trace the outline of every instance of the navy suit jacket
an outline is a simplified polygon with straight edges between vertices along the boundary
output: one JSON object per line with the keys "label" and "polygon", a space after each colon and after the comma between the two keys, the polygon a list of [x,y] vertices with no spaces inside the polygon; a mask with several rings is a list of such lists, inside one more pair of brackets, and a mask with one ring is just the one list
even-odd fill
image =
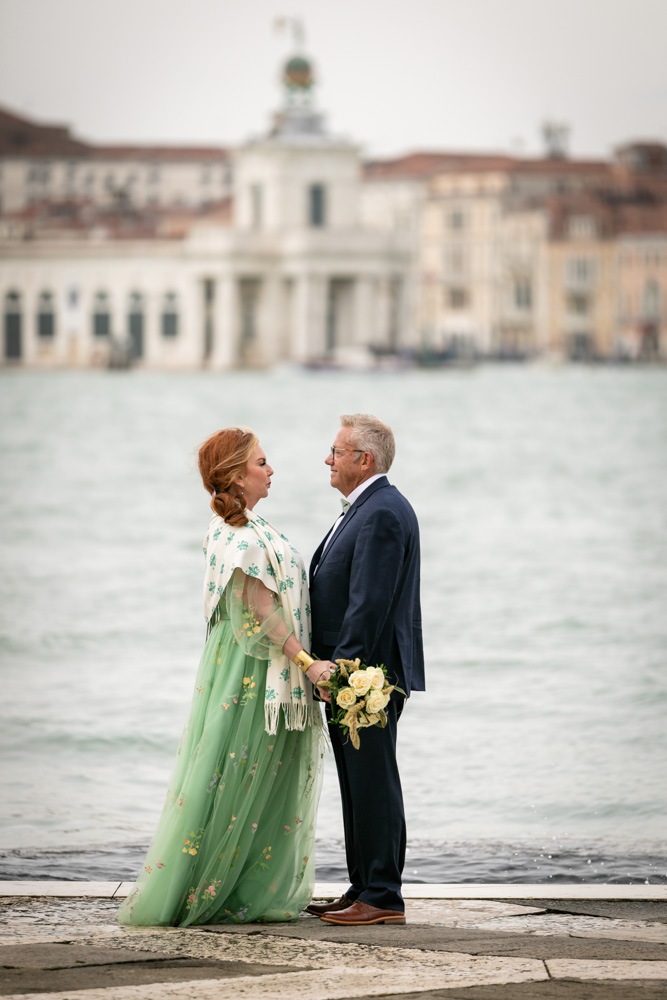
{"label": "navy suit jacket", "polygon": [[412,506],[384,476],[370,485],[352,505],[323,553],[324,539],[314,554],[310,569],[313,655],[332,660],[361,658],[362,663],[386,666],[389,681],[397,683],[409,695],[411,690],[425,690],[420,597],[420,552],[418,523]]}

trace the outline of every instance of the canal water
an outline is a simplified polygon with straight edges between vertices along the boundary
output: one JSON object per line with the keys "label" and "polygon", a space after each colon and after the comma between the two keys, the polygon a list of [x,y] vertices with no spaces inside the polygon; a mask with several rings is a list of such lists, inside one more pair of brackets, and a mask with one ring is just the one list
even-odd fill
{"label": "canal water", "polygon": [[[344,412],[374,412],[394,426],[398,454],[389,478],[412,501],[422,526],[422,587],[428,690],[410,699],[399,728],[399,751],[409,829],[409,881],[666,881],[667,768],[667,370],[659,368],[489,366],[465,371],[308,373],[286,368],[264,373],[4,372],[0,373],[0,556],[2,816],[0,820],[0,877],[125,878],[135,873],[161,808],[203,641],[201,541],[211,512],[196,470],[196,448],[214,429],[237,422],[255,428],[276,472],[270,496],[258,507],[308,558],[340,510],[323,462]],[[343,877],[342,826],[333,763],[328,759],[318,832],[318,876]]]}

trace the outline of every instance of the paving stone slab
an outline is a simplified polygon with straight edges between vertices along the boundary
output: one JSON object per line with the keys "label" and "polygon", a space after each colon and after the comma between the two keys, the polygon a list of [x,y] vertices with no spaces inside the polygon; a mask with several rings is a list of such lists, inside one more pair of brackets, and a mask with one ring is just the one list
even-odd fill
{"label": "paving stone slab", "polygon": [[[371,966],[355,967],[337,966],[313,972],[286,972],[279,976],[238,977],[232,981],[230,993],[237,1000],[292,1000],[296,997],[306,997],[310,1000],[352,1000],[358,997],[383,997],[392,986],[404,992],[415,987],[423,991],[441,988],[444,984],[463,987],[479,984],[537,982],[548,978],[543,963],[489,960],[467,956],[453,956],[447,967],[439,970],[409,968],[388,970]],[[139,986],[118,986],[113,988],[112,1000],[221,1000],[220,980],[192,980],[178,983],[163,983]],[[111,1000],[109,992],[104,987],[71,993],[61,991],[32,994],[31,1000]],[[21,994],[5,994],[12,1000],[24,1000]]]}
{"label": "paving stone slab", "polygon": [[570,913],[593,916],[611,917],[620,919],[637,920],[646,920],[667,923],[667,906],[665,902],[649,900],[636,901],[626,900],[621,901],[601,900],[569,900],[554,898],[545,898],[541,900],[524,901],[518,900],[553,912]]}
{"label": "paving stone slab", "polygon": [[134,987],[162,985],[166,983],[191,982],[195,980],[234,980],[241,978],[270,975],[274,977],[284,974],[285,969],[249,963],[203,963],[196,960],[176,959],[171,961],[153,960],[122,964],[101,965],[51,970],[0,970],[0,996],[41,992],[55,993],[66,992],[70,1000],[72,992],[103,987],[107,991],[107,1000],[112,1000],[118,987]]}
{"label": "paving stone slab", "polygon": [[[473,987],[461,989],[456,988],[405,994],[387,994],[382,1000],[665,1000],[665,989],[660,983],[646,981],[605,982],[601,983],[550,980],[546,982]],[[370,996],[356,1000],[371,1000]]]}
{"label": "paving stone slab", "polygon": [[170,929],[169,935],[153,929],[144,929],[142,933],[120,935],[113,942],[120,947],[134,946],[143,950],[150,949],[155,956],[160,953],[181,954],[202,959],[250,960],[284,965],[288,970],[298,964],[308,964],[322,970],[343,965],[348,968],[357,970],[372,967],[402,971],[410,967],[421,970],[431,970],[435,973],[450,968],[452,964],[481,959],[488,960],[497,967],[532,958],[519,955],[494,956],[490,958],[482,953],[474,955],[463,950],[431,951],[424,947],[378,946],[371,943],[311,941],[263,934],[258,932],[242,935],[230,933],[213,934],[199,928],[195,930]]}
{"label": "paving stone slab", "polygon": [[482,930],[503,931],[520,934],[548,936],[568,935],[574,937],[586,937],[624,941],[631,941],[635,940],[667,944],[667,925],[663,923],[622,920],[600,917],[592,917],[576,914],[538,913],[527,917],[517,916],[510,918],[493,918],[474,921],[459,920],[456,925],[460,927],[468,926]]}
{"label": "paving stone slab", "polygon": [[117,891],[120,884],[118,880],[106,882],[59,881],[8,881],[0,882],[0,897],[27,896],[52,897],[100,897],[112,898]]}
{"label": "paving stone slab", "polygon": [[667,984],[667,961],[607,961],[603,962],[586,960],[551,959],[546,962],[550,975],[556,979],[603,980],[661,980]]}
{"label": "paving stone slab", "polygon": [[506,918],[544,913],[544,909],[502,901],[482,900],[462,900],[418,899],[406,901],[406,917],[409,923],[419,923],[442,924],[449,926],[471,925],[487,919]]}
{"label": "paving stone slab", "polygon": [[[40,942],[36,944],[17,944],[0,948],[0,969],[14,969],[25,970],[29,969],[54,970],[74,967],[119,964],[130,962],[144,962],[152,957],[150,952],[66,943],[46,943]],[[180,959],[175,955],[161,955],[160,960]]]}
{"label": "paving stone slab", "polygon": [[293,924],[272,925],[264,930],[258,930],[258,925],[204,925],[198,930],[213,935],[220,934],[230,936],[265,934],[275,938],[289,938],[335,945],[344,943],[389,948],[420,948],[434,952],[461,951],[479,955],[522,956],[534,958],[563,957],[639,960],[667,960],[667,943],[639,940],[619,940],[615,938],[595,938],[584,935],[574,937],[569,934],[533,935],[508,931],[485,930],[478,927],[448,927],[431,924],[382,925],[348,928],[329,924],[316,918],[308,918]]}
{"label": "paving stone slab", "polygon": [[19,940],[44,938],[51,939],[90,933],[91,928],[117,927],[116,916],[119,906],[119,902],[108,898],[65,898],[16,897],[0,899],[0,939],[3,945]]}

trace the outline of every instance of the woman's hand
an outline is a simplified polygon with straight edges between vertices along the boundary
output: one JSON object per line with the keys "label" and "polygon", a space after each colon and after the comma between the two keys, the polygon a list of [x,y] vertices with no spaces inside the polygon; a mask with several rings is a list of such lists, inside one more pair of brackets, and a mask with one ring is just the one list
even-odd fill
{"label": "woman's hand", "polygon": [[334,663],[330,661],[315,660],[307,669],[306,674],[316,688],[319,695],[324,701],[331,702],[331,697],[330,693],[326,688],[318,687],[319,681],[327,681],[336,668]]}

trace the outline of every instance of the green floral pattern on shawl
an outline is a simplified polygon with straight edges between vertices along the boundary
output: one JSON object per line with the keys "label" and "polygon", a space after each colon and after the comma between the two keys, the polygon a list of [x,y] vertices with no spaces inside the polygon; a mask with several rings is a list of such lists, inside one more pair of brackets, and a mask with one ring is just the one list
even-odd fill
{"label": "green floral pattern on shawl", "polygon": [[292,631],[305,648],[309,650],[311,639],[309,598],[306,573],[302,558],[286,537],[260,516],[248,511],[248,524],[238,527],[229,526],[217,515],[212,516],[204,544],[206,567],[204,586],[204,608],[209,630],[224,607],[239,637],[250,638],[257,636],[255,646],[248,650],[250,655],[269,658],[265,700],[266,732],[275,733],[281,711],[288,729],[300,729],[312,724],[316,713],[319,720],[319,709],[314,705],[312,685],[299,668],[282,653],[282,644]]}

